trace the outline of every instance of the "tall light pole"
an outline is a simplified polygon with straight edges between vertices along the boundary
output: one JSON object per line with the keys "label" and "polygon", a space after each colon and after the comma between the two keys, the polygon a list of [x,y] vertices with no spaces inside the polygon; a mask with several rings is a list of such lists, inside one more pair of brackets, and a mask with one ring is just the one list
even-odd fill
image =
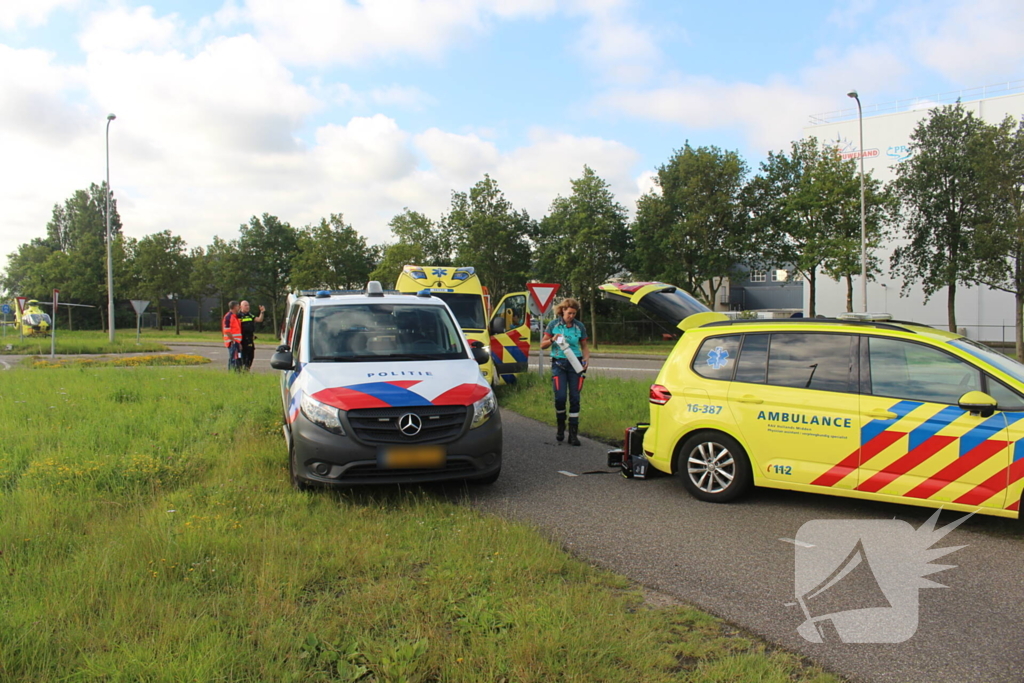
{"label": "tall light pole", "polygon": [[859,146],[860,168],[861,208],[861,304],[862,313],[867,311],[867,279],[866,256],[866,218],[865,195],[864,160],[863,125],[863,119],[861,103],[857,90],[853,90],[847,95],[857,101],[859,125]]}
{"label": "tall light pole", "polygon": [[113,277],[111,228],[110,197],[111,192],[110,183],[109,142],[109,133],[110,123],[117,117],[112,113],[107,115],[106,136],[106,220],[107,266],[108,312],[109,341],[113,344],[115,337],[114,312]]}

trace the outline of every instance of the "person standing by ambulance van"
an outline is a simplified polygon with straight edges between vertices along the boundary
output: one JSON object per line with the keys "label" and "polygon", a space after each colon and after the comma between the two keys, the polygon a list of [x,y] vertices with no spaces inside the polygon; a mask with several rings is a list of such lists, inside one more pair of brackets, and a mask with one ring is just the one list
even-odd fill
{"label": "person standing by ambulance van", "polygon": [[[580,302],[573,298],[565,298],[555,306],[555,318],[546,328],[540,344],[541,350],[551,347],[552,375],[557,425],[556,440],[560,442],[565,439],[567,393],[569,402],[568,411],[569,445],[580,446],[578,431],[580,404],[580,394],[590,355],[587,332],[583,323],[575,318],[580,310]],[[582,370],[577,372],[561,347],[562,343],[566,344],[582,365]]]}
{"label": "person standing by ambulance van", "polygon": [[262,323],[264,319],[265,307],[261,305],[259,308],[259,316],[254,316],[250,309],[250,305],[248,301],[243,300],[240,305],[238,316],[241,326],[241,368],[250,372],[255,354],[255,323]]}
{"label": "person standing by ambulance van", "polygon": [[228,303],[229,310],[222,320],[222,328],[224,343],[228,351],[228,370],[241,371],[241,343],[242,339],[241,324],[238,314],[239,308],[239,303],[233,300]]}

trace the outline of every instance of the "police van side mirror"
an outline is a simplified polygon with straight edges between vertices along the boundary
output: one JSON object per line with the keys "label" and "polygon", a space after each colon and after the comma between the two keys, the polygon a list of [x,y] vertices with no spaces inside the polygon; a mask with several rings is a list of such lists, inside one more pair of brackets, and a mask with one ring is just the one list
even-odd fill
{"label": "police van side mirror", "polygon": [[273,369],[282,370],[290,370],[294,369],[294,359],[293,355],[290,351],[279,351],[273,354],[270,361],[270,364]]}
{"label": "police van side mirror", "polygon": [[490,359],[490,355],[484,347],[482,343],[478,341],[471,342],[472,354],[477,363],[481,365],[486,364]]}
{"label": "police van side mirror", "polygon": [[500,334],[505,332],[505,320],[501,317],[496,317],[491,320],[490,326],[490,330],[492,334]]}
{"label": "police van side mirror", "polygon": [[985,393],[980,391],[971,391],[964,394],[959,400],[958,405],[961,409],[984,418],[991,416],[995,411],[998,405],[996,399]]}

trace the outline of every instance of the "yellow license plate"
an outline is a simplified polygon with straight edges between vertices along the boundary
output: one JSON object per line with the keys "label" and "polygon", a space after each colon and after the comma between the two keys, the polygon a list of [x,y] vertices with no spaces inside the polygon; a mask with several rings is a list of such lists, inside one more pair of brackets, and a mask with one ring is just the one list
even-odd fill
{"label": "yellow license plate", "polygon": [[378,467],[389,469],[443,467],[446,459],[446,452],[444,446],[434,445],[432,446],[398,446],[381,449],[378,453]]}

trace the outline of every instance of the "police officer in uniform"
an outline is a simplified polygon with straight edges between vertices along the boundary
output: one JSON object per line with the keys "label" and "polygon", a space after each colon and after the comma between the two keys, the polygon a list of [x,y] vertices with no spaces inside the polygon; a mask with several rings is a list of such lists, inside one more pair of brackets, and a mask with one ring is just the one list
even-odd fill
{"label": "police officer in uniform", "polygon": [[254,316],[250,309],[250,305],[248,301],[241,301],[238,317],[241,324],[241,358],[242,368],[249,371],[254,360],[255,352],[254,336],[256,323],[262,323],[264,319],[265,307],[261,305],[259,308],[259,316]]}

